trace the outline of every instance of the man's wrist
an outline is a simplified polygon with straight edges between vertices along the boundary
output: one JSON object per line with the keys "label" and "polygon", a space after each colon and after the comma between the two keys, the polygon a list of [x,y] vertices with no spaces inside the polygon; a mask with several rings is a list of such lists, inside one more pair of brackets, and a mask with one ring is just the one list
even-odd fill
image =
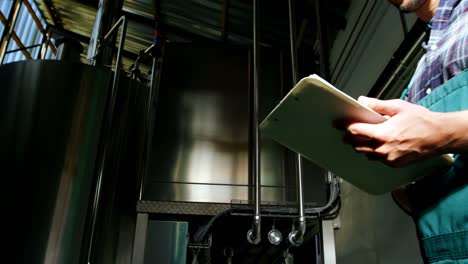
{"label": "man's wrist", "polygon": [[464,112],[435,113],[435,122],[437,123],[436,127],[439,128],[435,132],[440,134],[440,151],[442,154],[449,153],[457,153],[464,152],[468,151],[468,111],[462,111]]}

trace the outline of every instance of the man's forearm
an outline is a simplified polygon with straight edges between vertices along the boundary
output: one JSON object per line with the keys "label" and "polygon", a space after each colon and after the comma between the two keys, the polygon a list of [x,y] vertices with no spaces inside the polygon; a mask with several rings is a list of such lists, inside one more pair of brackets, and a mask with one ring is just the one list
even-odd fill
{"label": "man's forearm", "polygon": [[446,140],[441,151],[443,153],[459,153],[468,152],[468,111],[462,111],[458,112],[454,112],[442,113],[437,114],[438,122],[443,126],[443,131],[439,131],[445,136],[443,136]]}
{"label": "man's forearm", "polygon": [[[446,140],[444,147],[439,151],[442,153],[457,153],[468,152],[468,111],[462,111],[458,112],[438,113],[434,116],[436,116],[439,127],[442,127],[441,131],[434,131],[442,134],[441,139]],[[392,196],[397,204],[408,214],[412,214],[412,207],[408,195],[408,191],[406,186],[402,186],[392,192]]]}

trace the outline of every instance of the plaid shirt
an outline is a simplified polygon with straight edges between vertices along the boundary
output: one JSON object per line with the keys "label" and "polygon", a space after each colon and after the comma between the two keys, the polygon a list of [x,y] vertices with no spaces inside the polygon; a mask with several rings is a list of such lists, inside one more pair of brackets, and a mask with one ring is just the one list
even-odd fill
{"label": "plaid shirt", "polygon": [[468,67],[468,0],[441,0],[435,15],[430,24],[431,31],[428,42],[423,44],[423,48],[426,50],[425,55],[420,60],[409,86],[408,96],[406,100],[413,103],[417,102],[439,86]]}

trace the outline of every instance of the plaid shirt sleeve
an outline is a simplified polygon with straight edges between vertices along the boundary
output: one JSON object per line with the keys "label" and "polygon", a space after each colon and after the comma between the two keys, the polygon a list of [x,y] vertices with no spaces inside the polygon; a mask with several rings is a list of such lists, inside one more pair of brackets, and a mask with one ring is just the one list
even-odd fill
{"label": "plaid shirt sleeve", "polygon": [[431,30],[428,42],[423,44],[423,48],[426,50],[425,55],[421,58],[410,85],[407,100],[411,102],[416,103],[446,81],[468,68],[468,0],[441,0],[435,16],[430,23]]}

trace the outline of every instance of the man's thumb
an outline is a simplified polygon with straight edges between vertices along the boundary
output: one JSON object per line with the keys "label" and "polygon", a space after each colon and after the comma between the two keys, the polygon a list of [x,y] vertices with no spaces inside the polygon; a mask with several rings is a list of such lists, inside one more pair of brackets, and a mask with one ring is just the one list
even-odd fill
{"label": "man's thumb", "polygon": [[401,104],[397,101],[399,100],[381,100],[364,96],[359,96],[358,100],[361,104],[365,105],[378,113],[385,115],[393,116],[401,111]]}

